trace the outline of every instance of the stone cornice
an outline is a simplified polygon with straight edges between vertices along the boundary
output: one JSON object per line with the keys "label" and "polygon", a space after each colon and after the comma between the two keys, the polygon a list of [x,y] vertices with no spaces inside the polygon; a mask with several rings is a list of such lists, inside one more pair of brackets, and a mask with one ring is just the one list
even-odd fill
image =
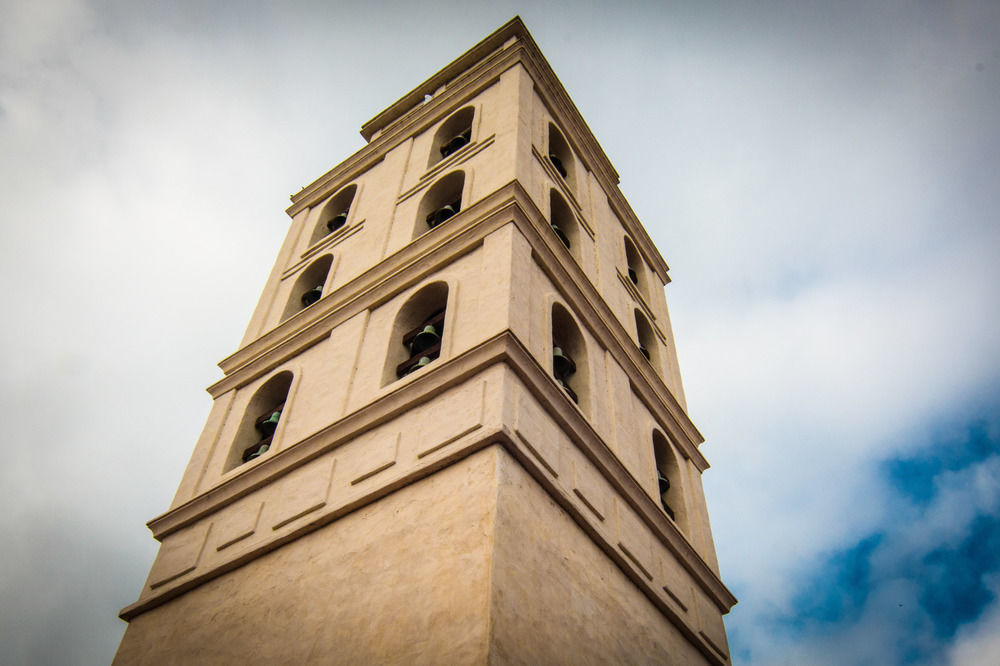
{"label": "stone cornice", "polygon": [[[678,560],[722,612],[727,612],[737,601],[715,573],[694,549],[673,521],[669,520],[609,448],[587,419],[558,387],[546,371],[510,331],[505,331],[459,355],[430,366],[418,377],[298,442],[283,448],[242,473],[227,479],[212,489],[152,520],[148,524],[155,538],[160,540],[213,514],[252,492],[272,483],[309,462],[412,409],[498,364],[511,369],[541,406],[565,431],[573,443],[594,463],[618,494],[639,516],[652,533]],[[530,459],[530,469],[537,478],[540,469],[519,440],[506,426],[499,428],[485,424],[483,432],[460,453],[449,457],[446,464],[450,464],[498,439],[523,463]],[[439,465],[418,470],[403,479],[373,493],[365,504],[440,469]],[[269,543],[259,554],[282,545],[285,541]],[[133,616],[143,611],[129,606],[128,615]],[[329,522],[345,512],[340,511],[322,523]],[[551,482],[544,486],[552,493]]]}

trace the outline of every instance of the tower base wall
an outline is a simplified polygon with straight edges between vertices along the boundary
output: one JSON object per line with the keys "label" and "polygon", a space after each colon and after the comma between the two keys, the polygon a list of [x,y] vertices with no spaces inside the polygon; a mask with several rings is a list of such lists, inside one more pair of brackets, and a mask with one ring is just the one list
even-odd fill
{"label": "tower base wall", "polygon": [[513,457],[501,449],[498,460],[498,493],[490,602],[491,627],[489,664],[694,664],[709,663],[663,615]]}
{"label": "tower base wall", "polygon": [[504,664],[709,663],[703,656],[503,446],[486,447],[441,470],[133,618],[113,664],[424,664]]}
{"label": "tower base wall", "polygon": [[434,663],[468,664],[486,663],[489,576],[496,492],[496,447],[491,447],[387,496],[132,619],[113,664],[349,664]]}

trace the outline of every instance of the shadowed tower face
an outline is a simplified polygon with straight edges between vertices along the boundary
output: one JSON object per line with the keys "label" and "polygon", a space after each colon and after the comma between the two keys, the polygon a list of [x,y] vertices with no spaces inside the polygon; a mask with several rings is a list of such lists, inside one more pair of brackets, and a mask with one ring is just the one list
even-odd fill
{"label": "shadowed tower face", "polygon": [[161,547],[138,600],[120,613],[129,623],[115,663],[728,663],[723,616],[736,601],[720,581],[700,477],[709,465],[698,449],[702,439],[687,415],[664,292],[668,269],[618,188],[618,176],[520,20],[515,18],[363,126],[366,146],[292,197],[290,228],[238,351],[220,363],[225,376],[209,388],[214,404],[170,508],[148,524]]}

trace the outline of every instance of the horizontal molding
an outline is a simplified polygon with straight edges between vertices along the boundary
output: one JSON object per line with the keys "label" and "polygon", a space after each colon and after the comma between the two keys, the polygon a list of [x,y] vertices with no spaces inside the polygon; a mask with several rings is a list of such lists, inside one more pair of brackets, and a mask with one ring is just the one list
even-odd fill
{"label": "horizontal molding", "polygon": [[361,220],[355,224],[338,230],[326,236],[321,240],[316,243],[305,250],[301,255],[300,261],[289,268],[282,274],[282,279],[294,272],[304,263],[316,255],[339,244],[362,230],[366,220]]}
{"label": "horizontal molding", "polygon": [[482,141],[469,144],[458,151],[437,163],[421,176],[416,184],[397,198],[397,205],[435,182],[439,175],[466,162],[490,146],[495,142],[495,135],[491,135]]}

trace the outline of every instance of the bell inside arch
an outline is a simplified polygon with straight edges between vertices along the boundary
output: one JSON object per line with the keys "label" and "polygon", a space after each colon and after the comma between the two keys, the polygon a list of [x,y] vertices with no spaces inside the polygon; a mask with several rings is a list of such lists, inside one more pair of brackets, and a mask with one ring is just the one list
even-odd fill
{"label": "bell inside arch", "polygon": [[344,211],[335,216],[328,221],[326,225],[328,229],[331,233],[343,227],[347,220],[347,211]]}
{"label": "bell inside arch", "polygon": [[564,352],[560,346],[553,346],[553,369],[558,378],[561,379],[574,373],[576,369],[574,361],[568,356]]}
{"label": "bell inside arch", "polygon": [[442,157],[446,157],[456,152],[466,145],[470,141],[467,135],[463,133],[452,138],[442,146],[440,150]]}
{"label": "bell inside arch", "polygon": [[442,207],[435,212],[434,217],[434,226],[440,224],[456,214],[455,208],[450,204]]}
{"label": "bell inside arch", "polygon": [[244,456],[244,462],[248,462],[261,456],[269,450],[270,444],[268,441],[255,448],[251,448]]}
{"label": "bell inside arch", "polygon": [[670,482],[668,478],[662,473],[664,472],[658,470],[658,481],[659,493],[662,495],[666,494],[670,488]]}
{"label": "bell inside arch", "polygon": [[430,364],[432,360],[429,356],[422,356],[410,369],[407,374],[413,373]]}
{"label": "bell inside arch", "polygon": [[418,354],[440,343],[441,339],[440,333],[435,326],[428,324],[423,327],[414,337],[410,346],[410,352],[414,355]]}
{"label": "bell inside arch", "polygon": [[647,348],[640,344],[639,346],[639,350],[646,359],[648,361],[652,360],[649,352]]}
{"label": "bell inside arch", "polygon": [[559,378],[557,378],[556,381],[560,388],[564,390],[574,403],[578,403],[578,398],[576,394],[572,389],[566,382]]}
{"label": "bell inside arch", "polygon": [[281,410],[273,410],[270,415],[265,418],[260,420],[256,425],[257,429],[266,437],[273,435],[275,431],[281,415]]}
{"label": "bell inside arch", "polygon": [[550,154],[549,159],[552,164],[557,171],[561,176],[564,180],[567,176],[567,171],[564,166],[561,160],[558,156],[554,154]]}
{"label": "bell inside arch", "polygon": [[634,285],[638,285],[638,279],[636,271],[630,267],[628,269],[628,276],[630,280]]}
{"label": "bell inside arch", "polygon": [[562,231],[556,224],[552,223],[550,226],[559,239],[564,245],[568,249],[572,248],[571,247],[570,241]]}
{"label": "bell inside arch", "polygon": [[322,297],[323,285],[317,285],[305,292],[302,297],[301,300],[303,307],[307,307],[318,301]]}

